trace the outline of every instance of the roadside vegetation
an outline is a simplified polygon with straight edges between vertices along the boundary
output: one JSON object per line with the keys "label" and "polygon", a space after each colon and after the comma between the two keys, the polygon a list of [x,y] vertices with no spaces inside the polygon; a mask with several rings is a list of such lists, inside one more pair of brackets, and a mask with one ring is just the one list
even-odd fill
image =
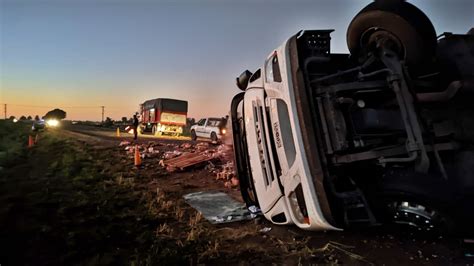
{"label": "roadside vegetation", "polygon": [[[0,180],[0,254],[0,262],[13,265],[22,264],[96,264],[168,265],[223,261],[251,261],[258,255],[260,261],[277,256],[282,249],[267,250],[263,247],[273,243],[271,239],[254,238],[261,234],[253,221],[237,229],[213,226],[206,222],[201,215],[184,202],[180,194],[161,188],[160,180],[167,179],[169,174],[158,166],[151,171],[134,168],[130,159],[116,146],[103,147],[68,137],[59,129],[48,130],[39,133],[38,142],[31,148],[27,148],[27,140],[30,132],[28,124],[8,123],[1,127],[2,136],[1,147],[7,154],[2,161],[3,168]],[[243,245],[236,248],[236,241]]]}
{"label": "roadside vegetation", "polygon": [[87,145],[62,136],[60,130],[51,130],[40,133],[38,142],[33,148],[27,149],[29,127],[23,123],[6,123],[1,125],[2,166],[3,168],[0,180],[0,239],[0,261],[7,264],[68,264],[72,263],[113,264],[140,259],[148,251],[153,239],[153,222],[145,205],[140,203],[141,194],[129,190],[127,186],[115,184],[104,171],[100,154]]}
{"label": "roadside vegetation", "polygon": [[31,126],[31,122],[25,122],[21,121],[14,124],[12,120],[0,120],[0,169],[10,166],[17,161],[25,158],[26,151],[25,147],[28,142],[28,136],[30,132]]}

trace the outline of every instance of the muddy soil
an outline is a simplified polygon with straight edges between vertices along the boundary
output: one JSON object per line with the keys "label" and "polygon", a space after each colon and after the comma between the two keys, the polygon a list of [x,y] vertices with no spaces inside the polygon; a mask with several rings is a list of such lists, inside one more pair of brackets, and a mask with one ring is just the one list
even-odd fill
{"label": "muddy soil", "polygon": [[[260,217],[254,220],[213,226],[197,212],[183,201],[182,196],[190,192],[216,190],[225,192],[237,200],[241,200],[238,189],[225,187],[223,180],[217,180],[204,165],[183,171],[170,173],[159,165],[159,158],[144,158],[142,166],[138,168],[133,165],[133,156],[118,145],[124,138],[100,135],[83,128],[77,131],[71,129],[41,133],[40,141],[13,164],[2,171],[0,181],[0,265],[32,264],[36,265],[57,264],[139,264],[164,265],[187,264],[264,264],[333,263],[356,264],[468,264],[474,261],[464,256],[464,248],[460,239],[440,237],[421,237],[409,231],[377,228],[339,232],[305,232],[293,226],[275,226]],[[182,140],[152,139],[160,145],[160,152],[171,151],[183,143],[197,143]],[[151,139],[142,139],[137,143],[146,143]],[[272,228],[267,232],[260,232],[265,228]]]}

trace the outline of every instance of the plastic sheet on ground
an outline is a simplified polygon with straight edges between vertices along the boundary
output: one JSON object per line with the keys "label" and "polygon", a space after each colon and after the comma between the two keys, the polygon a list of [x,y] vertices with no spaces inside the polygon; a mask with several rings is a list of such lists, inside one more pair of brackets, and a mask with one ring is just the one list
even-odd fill
{"label": "plastic sheet on ground", "polygon": [[250,213],[244,204],[233,199],[223,192],[211,191],[207,191],[205,192],[196,192],[185,195],[184,196],[185,201],[199,212],[212,224],[218,224],[252,219],[256,216]]}

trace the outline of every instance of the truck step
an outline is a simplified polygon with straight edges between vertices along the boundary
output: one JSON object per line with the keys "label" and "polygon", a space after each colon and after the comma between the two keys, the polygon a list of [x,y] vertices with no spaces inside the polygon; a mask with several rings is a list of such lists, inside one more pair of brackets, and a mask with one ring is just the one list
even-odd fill
{"label": "truck step", "polygon": [[360,190],[357,187],[354,191],[339,193],[337,195],[343,203],[343,211],[344,223],[349,227],[353,226],[366,225],[374,225],[377,223],[375,218],[368,206],[367,202],[364,196]]}
{"label": "truck step", "polygon": [[354,226],[363,226],[361,225],[373,226],[377,224],[375,217],[370,209],[363,193],[357,186],[353,180],[348,179],[352,186],[352,190],[342,192],[338,192],[330,182],[330,188],[333,194],[337,197],[338,201],[342,204],[344,224],[349,227]]}

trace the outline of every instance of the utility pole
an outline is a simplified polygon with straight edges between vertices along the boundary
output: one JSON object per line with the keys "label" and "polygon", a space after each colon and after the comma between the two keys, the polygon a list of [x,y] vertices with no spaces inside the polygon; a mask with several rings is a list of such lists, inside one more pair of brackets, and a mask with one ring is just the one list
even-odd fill
{"label": "utility pole", "polygon": [[101,106],[102,110],[102,123],[104,123],[104,112],[105,106]]}
{"label": "utility pole", "polygon": [[4,118],[6,121],[7,117],[7,105],[5,102],[4,107]]}

